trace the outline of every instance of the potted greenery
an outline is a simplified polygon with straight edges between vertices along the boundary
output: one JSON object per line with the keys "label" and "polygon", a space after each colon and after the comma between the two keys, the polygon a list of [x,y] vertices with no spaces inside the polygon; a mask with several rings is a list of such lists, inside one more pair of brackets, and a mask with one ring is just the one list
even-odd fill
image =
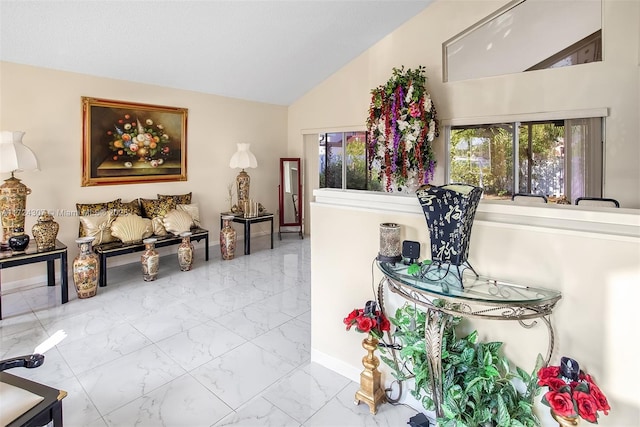
{"label": "potted greenery", "polygon": [[[502,342],[478,342],[476,331],[464,337],[458,337],[455,328],[461,321],[460,317],[446,315],[442,346],[442,366],[443,400],[441,404],[442,416],[436,420],[441,427],[511,426],[516,427],[540,426],[540,422],[533,411],[534,399],[540,390],[536,373],[544,363],[542,357],[538,355],[535,369],[531,375],[520,368],[511,369],[512,363],[501,353]],[[397,310],[394,317],[389,319],[396,329],[392,336],[400,343],[400,351],[392,346],[381,348],[381,358],[392,370],[393,376],[399,381],[414,379],[415,383],[410,393],[428,410],[436,410],[432,395],[425,343],[425,329],[426,313],[407,303]],[[522,382],[517,388],[514,380]]]}

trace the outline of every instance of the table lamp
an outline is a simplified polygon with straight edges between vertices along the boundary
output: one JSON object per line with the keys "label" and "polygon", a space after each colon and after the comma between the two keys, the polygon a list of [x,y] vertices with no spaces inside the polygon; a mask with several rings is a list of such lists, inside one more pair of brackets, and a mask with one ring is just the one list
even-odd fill
{"label": "table lamp", "polygon": [[236,178],[238,207],[242,210],[249,200],[250,184],[250,178],[248,174],[244,169],[247,168],[257,168],[257,161],[255,155],[250,150],[250,143],[238,143],[237,145],[238,151],[232,155],[229,165],[232,168],[240,168],[242,169]]}
{"label": "table lamp", "polygon": [[2,226],[2,237],[1,241],[4,245],[13,234],[16,228],[24,228],[26,208],[26,197],[32,191],[18,179],[14,177],[14,173],[30,170],[38,170],[38,162],[36,156],[29,148],[22,144],[22,138],[25,132],[19,131],[2,131],[0,142],[0,173],[11,173],[11,177],[5,180],[4,184],[0,186],[0,214]]}

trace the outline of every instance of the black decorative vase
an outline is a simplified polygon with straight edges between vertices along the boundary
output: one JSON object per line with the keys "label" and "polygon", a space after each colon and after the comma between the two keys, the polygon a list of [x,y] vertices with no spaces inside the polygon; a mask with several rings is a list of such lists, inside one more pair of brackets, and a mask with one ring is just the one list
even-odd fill
{"label": "black decorative vase", "polygon": [[24,229],[20,228],[16,228],[13,235],[8,240],[8,244],[12,251],[17,252],[21,252],[25,250],[29,244],[30,238],[27,234],[24,234]]}
{"label": "black decorative vase", "polygon": [[468,261],[469,244],[474,216],[482,194],[482,188],[466,184],[450,184],[442,186],[423,186],[418,189],[416,194],[423,210],[429,231],[430,239],[431,261],[422,271],[423,277],[429,279],[440,280],[450,273],[454,273],[456,281],[461,286],[463,269],[470,269],[477,277],[478,275]]}

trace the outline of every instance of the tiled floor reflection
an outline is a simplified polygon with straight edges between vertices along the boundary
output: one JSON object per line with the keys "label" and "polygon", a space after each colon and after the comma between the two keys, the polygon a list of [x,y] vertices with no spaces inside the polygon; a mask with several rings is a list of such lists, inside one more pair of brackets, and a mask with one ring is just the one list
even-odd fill
{"label": "tiled floor reflection", "polygon": [[163,256],[159,278],[153,282],[143,282],[139,265],[135,263],[109,268],[109,286],[100,289],[95,297],[79,301],[70,282],[70,303],[60,306],[60,289],[44,286],[7,294],[2,297],[4,320],[0,321],[0,359],[32,353],[35,346],[59,329],[64,329],[69,336],[58,346],[46,353],[45,363],[36,369],[13,368],[10,372],[69,392],[63,403],[64,426],[297,426],[405,426],[415,411],[404,406],[383,405],[376,416],[370,415],[367,405],[354,406],[353,399],[358,384],[310,361],[310,240],[287,237],[270,250],[267,238],[257,238],[252,243],[253,253],[248,256],[238,255],[232,261],[222,261],[216,247],[212,248],[210,262],[204,262],[202,253],[197,253],[193,270],[180,273],[175,256]]}

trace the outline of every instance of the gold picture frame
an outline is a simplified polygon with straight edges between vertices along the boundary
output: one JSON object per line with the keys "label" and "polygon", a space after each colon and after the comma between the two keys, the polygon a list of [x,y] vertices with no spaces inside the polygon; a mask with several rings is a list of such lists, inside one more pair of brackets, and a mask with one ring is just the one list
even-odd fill
{"label": "gold picture frame", "polygon": [[87,97],[82,97],[83,131],[83,157],[82,186],[110,185],[175,181],[187,181],[187,158],[186,154],[188,109],[184,108],[145,104]]}

